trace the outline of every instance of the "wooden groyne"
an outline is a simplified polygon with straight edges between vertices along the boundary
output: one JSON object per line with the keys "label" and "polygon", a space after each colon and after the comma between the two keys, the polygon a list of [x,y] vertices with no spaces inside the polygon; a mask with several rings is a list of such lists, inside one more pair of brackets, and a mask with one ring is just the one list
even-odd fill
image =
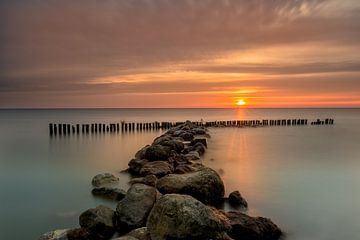
{"label": "wooden groyne", "polygon": [[[144,122],[146,123],[138,122],[123,122],[119,123],[97,123],[79,124],[57,123],[49,123],[49,130],[50,136],[57,135],[72,135],[87,134],[112,133],[139,131],[160,130],[169,129],[184,123],[185,122]],[[310,121],[307,119],[275,119],[267,120],[269,119],[255,120],[242,120],[220,121],[212,121],[208,122],[200,121],[191,122],[197,126],[212,127],[254,127],[277,126],[298,126],[311,124],[312,125],[330,125],[334,124],[334,119],[327,118],[323,120],[319,119],[315,121]]]}

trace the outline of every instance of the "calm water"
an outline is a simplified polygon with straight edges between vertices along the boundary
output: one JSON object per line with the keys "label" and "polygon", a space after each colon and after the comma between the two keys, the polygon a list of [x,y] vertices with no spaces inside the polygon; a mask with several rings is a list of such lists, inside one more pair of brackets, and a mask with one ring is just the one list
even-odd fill
{"label": "calm water", "polygon": [[[91,179],[96,173],[109,172],[117,173],[126,167],[128,161],[140,147],[149,143],[162,132],[151,132],[49,138],[47,122],[118,122],[122,120],[135,121],[187,120],[210,120],[305,117],[311,119],[319,117],[334,117],[337,123],[332,126],[310,126],[231,129],[212,129],[209,149],[204,158],[205,164],[221,172],[228,192],[239,189],[250,204],[249,214],[270,217],[287,232],[287,240],[337,240],[341,239],[356,240],[360,239],[360,109],[161,109],[131,109],[109,110],[0,110],[0,239],[36,239],[40,234],[53,229],[69,228],[77,226],[77,217],[83,211],[98,204],[105,204],[114,208],[115,204],[91,196]],[[120,187],[127,188],[128,176],[121,175]]]}

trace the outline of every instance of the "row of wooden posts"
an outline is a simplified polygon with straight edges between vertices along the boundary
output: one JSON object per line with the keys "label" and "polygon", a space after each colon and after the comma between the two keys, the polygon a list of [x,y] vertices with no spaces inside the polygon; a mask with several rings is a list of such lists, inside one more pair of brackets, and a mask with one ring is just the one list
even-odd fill
{"label": "row of wooden posts", "polygon": [[[50,135],[67,135],[76,134],[113,133],[132,131],[154,130],[167,129],[178,125],[184,122],[161,122],[139,123],[132,123],[122,122],[120,123],[112,123],[108,124],[102,123],[80,124],[49,123],[49,131]],[[278,119],[276,120],[237,120],[231,121],[193,122],[196,126],[215,127],[246,127],[269,126],[278,126],[301,125],[308,125],[308,119]],[[316,121],[312,121],[311,125],[324,125],[334,124],[334,119],[328,118],[324,120],[317,119]]]}

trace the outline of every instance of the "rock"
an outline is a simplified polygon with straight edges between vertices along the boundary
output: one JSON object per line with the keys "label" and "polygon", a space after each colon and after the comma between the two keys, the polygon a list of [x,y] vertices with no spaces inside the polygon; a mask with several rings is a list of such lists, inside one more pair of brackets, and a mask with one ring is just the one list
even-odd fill
{"label": "rock", "polygon": [[135,154],[135,158],[138,159],[144,159],[145,157],[145,153],[148,147],[149,149],[150,145],[147,145],[141,149]]}
{"label": "rock", "polygon": [[158,144],[156,145],[152,145],[146,149],[145,154],[145,158],[150,161],[156,161],[167,160],[171,155],[171,151],[170,147],[166,146],[158,145]]}
{"label": "rock", "polygon": [[117,238],[111,240],[138,240],[140,239],[130,236],[124,236]]}
{"label": "rock", "polygon": [[192,141],[194,139],[194,135],[192,133],[188,132],[184,132],[180,134],[179,137],[183,138],[185,141]]}
{"label": "rock", "polygon": [[196,151],[191,151],[183,156],[185,156],[185,157],[188,161],[195,160],[199,160],[200,158],[200,154]]}
{"label": "rock", "polygon": [[160,192],[164,194],[171,193],[187,194],[192,196],[206,204],[216,204],[222,201],[224,194],[224,185],[220,177],[213,169],[209,168],[204,168],[200,170],[192,173],[178,174],[170,174],[158,180],[156,186]]}
{"label": "rock", "polygon": [[118,200],[118,201],[124,198],[127,192],[122,189],[116,188],[103,187],[99,187],[101,188],[95,188],[92,190],[92,194],[96,196],[100,196],[105,198],[114,200]]}
{"label": "rock", "polygon": [[63,229],[59,230],[55,230],[44,234],[37,240],[67,240],[67,234],[69,230],[70,229]]}
{"label": "rock", "polygon": [[204,154],[206,150],[206,147],[201,143],[199,142],[194,145],[189,147],[189,151],[194,151],[198,152],[200,156]]}
{"label": "rock", "polygon": [[145,184],[150,186],[155,187],[157,181],[157,177],[154,175],[146,175],[148,176],[137,178],[135,178],[131,179],[130,184],[140,183]]}
{"label": "rock", "polygon": [[131,186],[126,195],[125,198],[120,201],[117,206],[116,213],[116,226],[119,232],[125,233],[131,230],[145,226],[146,221],[147,217],[155,202],[156,201],[158,192],[155,188],[144,184],[136,183]]}
{"label": "rock", "polygon": [[149,162],[148,160],[144,159],[134,159],[130,160],[128,164],[130,173],[137,175],[141,174],[140,173],[141,168],[147,163]]}
{"label": "rock", "polygon": [[147,227],[144,227],[140,228],[133,230],[127,234],[126,235],[126,236],[130,236],[140,240],[151,240],[149,231],[148,231]]}
{"label": "rock", "polygon": [[229,221],[225,215],[219,211],[213,208],[207,206],[192,197],[187,195],[172,194],[168,194],[162,196],[155,204],[149,216],[147,223],[147,227],[152,240],[183,239],[197,239],[201,240],[214,239],[221,233],[230,229]]}
{"label": "rock", "polygon": [[92,180],[92,185],[96,187],[99,187],[107,184],[116,183],[119,181],[119,178],[110,173],[103,173],[95,176]]}
{"label": "rock", "polygon": [[239,191],[234,191],[229,194],[229,202],[232,206],[239,207],[247,208],[248,207],[248,203],[247,202],[241,195]]}
{"label": "rock", "polygon": [[140,175],[144,176],[149,175],[154,175],[159,178],[164,176],[173,172],[174,170],[173,166],[168,163],[169,162],[161,161],[152,161],[154,162],[149,162],[144,165],[141,169],[140,171]]}
{"label": "rock", "polygon": [[195,132],[196,135],[205,135],[206,133],[206,129],[202,128],[201,128],[197,127],[199,128],[195,128],[191,129]]}
{"label": "rock", "polygon": [[199,163],[189,162],[190,163],[183,164],[179,164],[175,169],[174,173],[181,174],[187,173],[194,172],[198,171],[204,168],[205,166],[203,164]]}
{"label": "rock", "polygon": [[201,143],[202,144],[207,148],[207,139],[205,138],[196,138],[192,140],[190,144],[190,146],[193,146],[197,144],[197,143]]}
{"label": "rock", "polygon": [[114,215],[115,212],[112,209],[105,206],[100,205],[95,208],[89,209],[81,214],[79,218],[79,223],[82,228],[86,229],[90,232],[97,236],[101,239],[107,239],[111,237],[115,232],[115,228],[113,223]]}
{"label": "rock", "polygon": [[102,240],[98,236],[93,234],[86,229],[84,228],[79,228],[75,229],[72,229],[67,232],[67,239],[70,240]]}
{"label": "rock", "polygon": [[162,135],[154,140],[153,145],[159,145],[166,146],[170,147],[170,149],[175,151],[179,153],[184,149],[184,145],[182,141],[176,138],[174,138],[168,135]]}
{"label": "rock", "polygon": [[236,240],[276,240],[280,238],[282,234],[281,230],[269,219],[260,217],[251,217],[238,211],[232,211],[225,214],[229,219],[232,227],[230,231],[227,232],[229,236]]}

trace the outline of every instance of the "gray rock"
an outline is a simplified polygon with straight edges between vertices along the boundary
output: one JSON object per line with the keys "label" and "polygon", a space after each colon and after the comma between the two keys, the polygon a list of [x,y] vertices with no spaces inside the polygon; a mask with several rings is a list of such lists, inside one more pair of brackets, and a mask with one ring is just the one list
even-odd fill
{"label": "gray rock", "polygon": [[141,149],[135,154],[135,158],[138,159],[144,159],[145,157],[145,153],[148,147],[149,149],[150,145],[147,145]]}
{"label": "gray rock", "polygon": [[191,129],[194,131],[196,135],[205,135],[206,134],[206,130],[207,129],[198,127],[196,128]]}
{"label": "gray rock", "polygon": [[158,194],[157,190],[153,187],[144,184],[136,183],[131,186],[126,195],[125,198],[120,201],[117,206],[116,213],[116,226],[119,232],[125,233],[131,230],[145,226],[146,221],[147,217],[155,202]]}
{"label": "gray rock", "polygon": [[157,181],[157,177],[154,175],[148,175],[144,177],[135,178],[131,179],[130,184],[140,183],[155,187]]}
{"label": "gray rock", "polygon": [[164,194],[171,193],[187,194],[192,196],[206,204],[216,204],[223,201],[224,193],[224,185],[220,177],[213,169],[209,168],[205,168],[198,171],[190,173],[180,174],[171,174],[164,177],[158,180],[156,186],[160,192]]}
{"label": "gray rock", "polygon": [[144,176],[149,175],[154,175],[159,178],[164,176],[173,172],[174,170],[173,166],[167,162],[163,161],[152,161],[154,162],[149,162],[144,165],[141,169],[140,171],[140,175]]}
{"label": "gray rock", "polygon": [[189,151],[194,151],[198,152],[200,156],[204,154],[206,150],[206,148],[202,143],[198,142],[194,145],[189,147]]}
{"label": "gray rock", "polygon": [[113,200],[117,200],[118,201],[124,198],[126,194],[126,191],[122,190],[124,189],[105,187],[101,187],[99,188],[95,188],[92,190],[92,194],[96,196],[101,196],[101,197]]}
{"label": "gray rock", "polygon": [[195,160],[199,160],[200,158],[200,154],[196,151],[191,151],[183,156],[185,156],[185,157],[188,161]]}
{"label": "gray rock", "polygon": [[214,239],[218,239],[218,235],[230,229],[229,221],[225,215],[219,211],[213,208],[207,206],[192,197],[187,195],[172,194],[168,194],[161,197],[154,206],[149,216],[147,223],[147,227],[152,240],[183,239],[188,239],[193,240],[197,239],[201,240]]}
{"label": "gray rock", "polygon": [[192,133],[185,131],[178,136],[182,138],[186,141],[192,141],[194,139],[194,135]]}
{"label": "gray rock", "polygon": [[207,139],[205,138],[196,138],[192,140],[190,144],[190,146],[193,146],[197,144],[197,143],[201,143],[202,144],[207,148]]}
{"label": "gray rock", "polygon": [[99,187],[108,184],[117,183],[119,180],[119,178],[110,173],[101,173],[103,174],[99,174],[93,177],[92,181],[92,185],[96,187]]}
{"label": "gray rock", "polygon": [[130,236],[136,238],[140,240],[151,240],[149,231],[148,231],[147,227],[143,227],[141,228],[135,229],[133,230],[127,234],[126,235],[126,236]]}
{"label": "gray rock", "polygon": [[112,209],[105,206],[100,205],[95,208],[89,209],[81,214],[79,218],[79,223],[82,228],[86,229],[91,233],[92,233],[97,236],[101,239],[107,239],[111,237],[115,232],[115,228],[113,223],[114,215],[115,212]]}
{"label": "gray rock", "polygon": [[229,194],[229,199],[228,199],[230,204],[235,207],[239,207],[246,208],[248,207],[248,203],[247,202],[241,195],[239,191],[234,191]]}
{"label": "gray rock", "polygon": [[232,227],[230,231],[227,232],[229,236],[236,240],[277,240],[281,238],[282,233],[278,226],[273,223],[270,219],[259,217],[251,217],[245,214],[238,211],[232,211],[225,214],[229,219]]}
{"label": "gray rock", "polygon": [[128,164],[130,173],[137,175],[141,174],[140,173],[141,168],[147,163],[149,162],[148,160],[144,159],[134,159],[130,160]]}
{"label": "gray rock", "polygon": [[197,162],[198,163],[190,162],[185,164],[180,164],[177,166],[176,167],[174,173],[179,174],[189,173],[198,171],[206,167],[201,163]]}
{"label": "gray rock", "polygon": [[130,236],[123,236],[121,237],[115,238],[112,240],[138,240],[140,239]]}
{"label": "gray rock", "polygon": [[145,158],[150,161],[156,161],[167,160],[171,155],[171,151],[170,147],[157,144],[158,145],[152,145],[146,149],[145,154]]}
{"label": "gray rock", "polygon": [[86,229],[84,228],[79,228],[75,229],[71,229],[67,232],[67,236],[68,240],[102,240],[102,238],[101,238],[96,235],[95,235]]}

